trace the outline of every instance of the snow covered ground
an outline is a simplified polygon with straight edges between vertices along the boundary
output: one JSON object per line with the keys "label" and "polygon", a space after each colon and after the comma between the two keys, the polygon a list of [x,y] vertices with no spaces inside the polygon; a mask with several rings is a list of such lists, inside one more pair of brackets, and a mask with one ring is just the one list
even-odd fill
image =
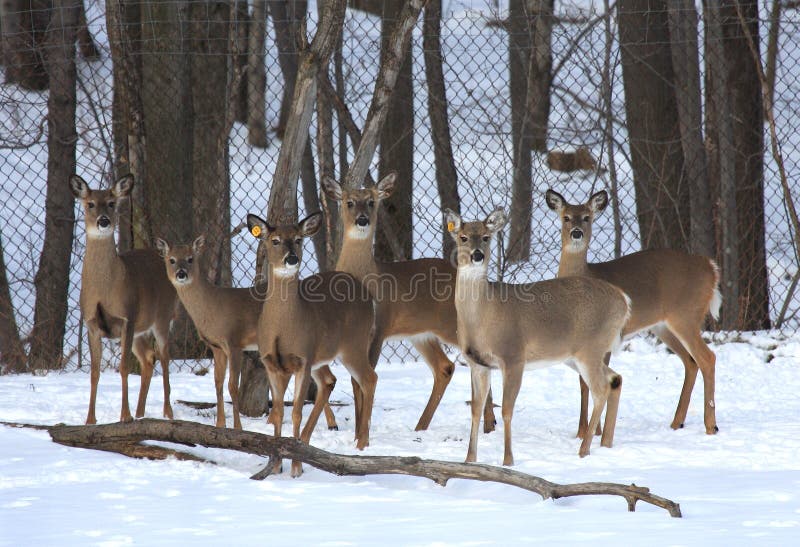
{"label": "snow covered ground", "polygon": [[[612,366],[625,377],[614,448],[600,448],[596,438],[590,457],[580,460],[575,432],[578,404],[576,374],[563,366],[527,373],[516,408],[513,434],[516,469],[559,482],[604,481],[641,484],[681,504],[684,519],[670,518],[665,511],[640,503],[636,513],[628,513],[622,498],[604,497],[544,501],[531,493],[505,486],[454,480],[445,489],[423,479],[396,476],[338,477],[307,467],[301,479],[291,479],[287,473],[259,482],[247,478],[265,464],[264,459],[230,452],[195,449],[220,465],[174,461],[137,461],[113,454],[68,448],[52,443],[45,432],[0,427],[0,545],[252,545],[504,545],[534,542],[579,544],[718,545],[797,545],[800,531],[800,335],[786,340],[778,335],[746,335],[712,346],[717,353],[717,417],[721,432],[713,438],[703,433],[701,381],[696,387],[685,429],[674,431],[669,428],[684,374],[679,359],[648,338],[633,339],[613,359]],[[431,378],[424,364],[381,364],[370,445],[365,455],[411,455],[455,461],[465,458],[468,424],[469,373],[459,367],[428,432],[412,431],[430,390]],[[0,376],[0,420],[48,424],[81,424],[85,417],[89,388],[89,375],[77,372],[42,376]],[[332,398],[348,405],[335,408],[341,431],[327,431],[321,423],[311,444],[334,452],[353,453],[352,395],[345,369],[335,366],[339,381]],[[213,377],[178,371],[171,376],[175,418],[214,424],[214,411],[197,411],[174,401],[213,401]],[[97,418],[102,422],[116,421],[120,412],[119,376],[110,370],[101,374]],[[480,437],[478,457],[482,463],[500,464],[502,457],[502,423],[496,432]],[[162,404],[160,377],[151,386],[146,415],[158,418]],[[263,418],[243,420],[245,429],[271,433]],[[130,380],[134,399],[139,377]],[[499,378],[494,374],[495,394],[500,395]]]}

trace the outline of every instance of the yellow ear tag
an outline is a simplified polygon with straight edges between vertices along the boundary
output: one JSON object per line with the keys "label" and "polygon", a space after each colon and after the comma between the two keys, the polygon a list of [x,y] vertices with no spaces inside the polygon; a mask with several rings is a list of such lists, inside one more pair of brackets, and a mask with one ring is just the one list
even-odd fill
{"label": "yellow ear tag", "polygon": [[260,227],[256,225],[257,226],[253,226],[251,230],[251,234],[255,237],[259,237],[262,231]]}
{"label": "yellow ear tag", "polygon": [[454,222],[450,221],[447,225],[448,232],[453,232],[455,228],[455,226]]}

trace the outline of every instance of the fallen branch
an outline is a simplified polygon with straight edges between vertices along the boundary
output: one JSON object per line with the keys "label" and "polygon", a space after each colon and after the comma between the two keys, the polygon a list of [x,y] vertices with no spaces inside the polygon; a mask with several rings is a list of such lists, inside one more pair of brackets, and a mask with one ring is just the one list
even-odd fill
{"label": "fallen branch", "polygon": [[[46,428],[54,441],[67,446],[106,450],[148,440],[235,450],[270,458],[270,465],[279,459],[299,460],[318,469],[342,476],[361,476],[373,474],[395,474],[415,476],[429,479],[443,486],[452,478],[502,483],[537,493],[544,499],[555,499],[583,495],[616,495],[626,499],[629,511],[634,511],[637,502],[642,501],[667,510],[672,517],[681,517],[679,504],[651,493],[648,488],[639,486],[596,482],[561,485],[511,469],[481,464],[467,464],[434,460],[426,460],[416,457],[370,456],[354,456],[334,454],[305,444],[293,438],[278,438],[255,432],[235,430],[190,422],[143,419],[130,423],[118,423],[95,426],[74,426],[58,425]],[[268,474],[261,471],[253,477],[262,478]]]}

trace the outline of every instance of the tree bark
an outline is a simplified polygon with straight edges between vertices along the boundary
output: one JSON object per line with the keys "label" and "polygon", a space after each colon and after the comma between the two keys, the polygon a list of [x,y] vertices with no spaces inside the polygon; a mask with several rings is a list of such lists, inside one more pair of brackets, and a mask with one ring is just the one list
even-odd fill
{"label": "tree bark", "polygon": [[769,30],[767,46],[765,73],[766,83],[766,90],[764,94],[765,114],[774,104],[775,81],[777,68],[778,56],[778,40],[781,28],[782,0],[773,0],[769,23]]}
{"label": "tree bark", "polygon": [[[385,119],[380,132],[380,144],[378,170],[378,180],[393,172],[397,173],[394,191],[391,196],[383,200],[381,207],[383,212],[376,232],[374,250],[375,257],[380,260],[390,261],[397,258],[386,229],[391,229],[396,238],[395,249],[399,246],[402,259],[412,258],[413,248],[413,196],[414,154],[414,109],[412,61],[409,47],[403,51],[395,85],[390,97]],[[383,65],[387,56],[394,56],[391,41],[395,27],[401,24],[400,19],[404,3],[400,0],[387,0],[384,5],[381,21],[381,64]]]}
{"label": "tree bark", "polygon": [[[341,476],[362,476],[374,474],[390,474],[414,476],[429,479],[443,487],[453,478],[506,484],[536,493],[544,499],[555,499],[583,495],[613,495],[625,498],[629,511],[634,511],[637,502],[642,501],[664,509],[673,517],[681,518],[680,505],[672,501],[650,493],[649,488],[615,483],[583,483],[563,485],[507,468],[500,468],[485,464],[470,464],[423,459],[415,457],[377,456],[350,456],[331,453],[308,445],[294,438],[278,438],[260,433],[215,427],[208,425],[176,420],[171,421],[143,419],[127,424],[119,423],[91,426],[52,426],[47,429],[53,441],[66,446],[106,450],[148,440],[235,450],[276,459],[296,459],[321,470]],[[264,476],[260,473],[251,478]]]}
{"label": "tree bark", "polygon": [[100,57],[100,53],[88,27],[85,8],[83,0],[81,0],[79,7],[80,11],[79,16],[77,34],[79,49],[83,58],[89,60],[93,60]]}
{"label": "tree bark", "polygon": [[[738,220],[739,295],[741,300],[739,329],[758,330],[770,327],[768,282],[768,271],[766,266],[763,165],[764,157],[763,122],[764,117],[762,89],[757,67],[737,11],[737,6],[741,11],[750,36],[759,36],[758,2],[754,1],[734,0],[724,0],[721,5],[723,43],[728,63],[728,86],[731,92],[731,100],[735,157],[736,199],[736,213]],[[759,57],[759,41],[755,41],[756,52]]]}
{"label": "tree bark", "polygon": [[697,13],[693,0],[668,0],[668,15],[672,58],[675,80],[675,95],[686,175],[690,190],[690,228],[689,251],[711,257],[715,256],[713,217],[705,151],[702,132],[702,106],[698,55],[697,24]]}
{"label": "tree bark", "polygon": [[625,101],[641,243],[643,248],[670,248],[688,250],[690,197],[689,187],[686,178],[674,84],[675,78],[672,61],[666,0],[618,0],[619,35],[625,94]]}
{"label": "tree bark", "polygon": [[51,22],[53,0],[0,0],[0,38],[2,42],[3,60],[6,83],[15,83],[28,90],[40,91],[48,88],[48,72],[45,62],[45,50],[43,46],[47,39],[47,32]]}
{"label": "tree bark", "polygon": [[269,144],[266,125],[266,85],[265,62],[266,16],[266,0],[254,0],[252,16],[248,34],[247,99],[247,111],[248,143],[257,147],[266,148]]}
{"label": "tree bark", "polygon": [[287,126],[294,95],[294,88],[298,73],[299,54],[298,47],[298,38],[301,31],[301,22],[305,17],[307,9],[307,0],[268,0],[269,10],[272,17],[275,34],[275,40],[278,51],[278,60],[284,80],[284,84],[279,121],[276,131],[278,137],[282,139]]}
{"label": "tree bark", "polygon": [[[423,32],[423,44],[426,78],[428,86],[428,111],[430,120],[436,172],[436,178],[441,210],[446,208],[458,213],[461,213],[458,189],[457,172],[453,156],[449,124],[448,107],[443,67],[443,57],[441,39],[442,0],[429,0],[425,8]],[[455,244],[452,237],[442,226],[442,254],[445,259],[450,259],[455,248]]]}
{"label": "tree bark", "polygon": [[48,52],[46,63],[50,85],[48,104],[48,170],[44,240],[35,282],[36,300],[29,358],[29,370],[45,370],[58,369],[63,366],[63,343],[68,302],[69,274],[75,216],[73,199],[66,179],[74,171],[77,136],[75,125],[76,97],[75,35],[79,11],[79,0],[55,0],[51,29],[47,36]]}
{"label": "tree bark", "polygon": [[2,234],[0,234],[0,375],[7,373],[19,373],[26,372],[26,357],[15,316],[5,262],[2,241]]}
{"label": "tree bark", "polygon": [[229,50],[229,22],[233,0],[206,0],[202,2],[193,2],[190,9],[191,67],[193,150],[193,217],[201,223],[194,231],[187,242],[193,239],[201,229],[206,237],[207,252],[203,253],[203,262],[201,270],[209,273],[210,281],[216,285],[231,286],[230,208],[230,187],[228,157],[228,125],[226,116],[229,109],[220,107],[234,100],[235,93],[228,89],[228,71],[234,52]]}
{"label": "tree bark", "polygon": [[615,154],[614,119],[612,94],[613,90],[612,81],[612,53],[613,47],[612,14],[612,8],[609,0],[604,0],[604,57],[601,86],[604,106],[604,134],[606,153],[608,174],[610,181],[610,194],[615,237],[614,242],[614,258],[622,257],[622,230]]}
{"label": "tree bark", "polygon": [[[333,133],[333,111],[331,102],[324,90],[323,80],[327,81],[327,68],[323,68],[319,77],[317,93],[317,154],[320,178],[330,177],[336,178],[334,154]],[[324,212],[325,224],[324,234],[326,263],[320,265],[320,270],[332,270],[335,266],[339,252],[340,242],[340,223],[338,207],[336,202],[323,193],[320,197],[320,206]],[[337,49],[339,49],[341,41],[341,35],[337,39]]]}

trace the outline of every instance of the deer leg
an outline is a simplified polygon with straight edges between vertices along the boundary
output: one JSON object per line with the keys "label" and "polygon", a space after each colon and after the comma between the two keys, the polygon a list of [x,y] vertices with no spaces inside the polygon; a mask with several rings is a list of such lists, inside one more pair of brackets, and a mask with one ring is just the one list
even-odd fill
{"label": "deer leg", "polygon": [[169,368],[170,358],[168,338],[169,328],[169,320],[156,328],[154,333],[155,337],[155,343],[158,353],[159,360],[161,364],[163,380],[164,403],[163,408],[163,415],[168,419],[173,419],[174,415],[170,400],[171,392],[169,376]]}
{"label": "deer leg", "polygon": [[578,430],[576,437],[581,439],[585,438],[588,428],[588,404],[589,390],[582,376],[579,376],[580,398],[580,409]]}
{"label": "deer leg", "polygon": [[594,435],[589,432],[595,431],[600,421],[603,409],[606,405],[609,396],[610,384],[604,373],[607,368],[600,358],[596,363],[588,365],[578,362],[579,369],[591,392],[593,401],[593,409],[591,417],[589,421],[587,432],[583,439],[579,451],[579,457],[589,456],[591,443]]}
{"label": "deer leg", "polygon": [[471,384],[471,424],[469,445],[465,463],[471,463],[476,462],[477,456],[477,446],[478,432],[482,411],[488,397],[490,382],[491,369],[487,367],[470,362]]}
{"label": "deer leg", "polygon": [[343,355],[342,359],[347,369],[360,388],[362,399],[360,416],[357,414],[356,446],[360,451],[369,445],[369,433],[374,400],[374,396],[377,382],[377,375],[369,362],[368,355]]}
{"label": "deer leg", "polygon": [[677,408],[671,426],[672,429],[678,429],[683,428],[688,411],[690,401],[698,370],[698,366],[686,348],[676,336],[665,326],[659,326],[651,330],[664,344],[680,358],[683,363],[685,371],[684,380]]}
{"label": "deer leg", "polygon": [[[311,379],[310,371],[305,359],[295,358],[296,364],[292,367],[296,369],[295,378],[295,385],[294,402],[292,410],[292,419],[293,437],[299,440],[303,414],[303,407]],[[291,466],[291,477],[296,478],[302,475],[303,472],[301,460],[293,460]],[[309,441],[311,434],[312,426],[308,433]]]}
{"label": "deer leg", "polygon": [[514,466],[514,460],[512,450],[512,440],[511,425],[515,402],[521,386],[522,376],[524,369],[523,367],[511,367],[505,366],[503,369],[503,387],[502,414],[504,425],[504,455],[503,466]]}
{"label": "deer leg", "polygon": [[497,422],[494,413],[493,393],[490,384],[489,388],[483,414],[483,426],[484,433],[490,433],[494,431]]}
{"label": "deer leg", "polygon": [[338,430],[338,426],[336,422],[336,418],[330,406],[329,401],[330,396],[336,384],[337,379],[331,371],[329,366],[324,366],[312,372],[312,377],[317,384],[318,391],[325,389],[328,393],[324,400],[323,411],[324,409],[328,430]]}
{"label": "deer leg", "polygon": [[141,381],[135,417],[142,418],[145,414],[146,399],[152,378],[155,361],[155,354],[148,340],[144,336],[134,337],[132,345],[132,352],[136,357],[140,364],[141,374]]}
{"label": "deer leg", "polygon": [[363,410],[363,395],[361,387],[355,377],[351,375],[351,385],[353,390],[354,402],[355,425],[354,432],[354,441],[358,441],[358,433],[360,430],[360,422]]}
{"label": "deer leg", "polygon": [[707,434],[716,434],[719,430],[716,423],[714,398],[715,392],[715,365],[716,357],[714,353],[706,344],[700,334],[699,330],[686,328],[684,332],[679,332],[669,325],[671,331],[678,337],[689,352],[699,368],[703,378],[704,392],[704,423]]}
{"label": "deer leg", "polygon": [[437,338],[431,337],[426,337],[411,341],[413,345],[422,356],[433,374],[433,387],[426,406],[415,427],[415,431],[427,430],[435,412],[451,379],[454,372],[455,366],[442,349]]}
{"label": "deer leg", "polygon": [[235,429],[242,430],[239,407],[239,384],[241,372],[242,352],[242,348],[236,347],[232,347],[228,349],[228,358],[230,371],[228,381],[228,390],[232,401],[234,426]]}
{"label": "deer leg", "polygon": [[[128,387],[129,361],[132,348],[133,338],[133,323],[126,319],[122,319],[121,340],[121,356],[119,370],[121,376],[122,390],[122,399],[120,419],[121,422],[131,422],[133,418],[130,412],[128,396]],[[142,390],[145,385],[145,380],[143,376],[142,381]]]}
{"label": "deer leg", "polygon": [[622,377],[610,368],[607,368],[607,378],[610,388],[606,406],[605,418],[601,440],[601,446],[609,448],[612,446],[622,386]]}
{"label": "deer leg", "polygon": [[226,428],[226,423],[224,405],[223,389],[227,365],[227,359],[224,351],[220,348],[212,348],[212,352],[214,360],[214,378],[217,406],[216,427]]}
{"label": "deer leg", "polygon": [[[269,382],[273,397],[273,405],[268,417],[268,423],[272,424],[274,429],[273,436],[277,437],[281,437],[284,411],[284,400],[285,392],[289,382],[290,374],[278,369],[273,365],[270,356],[263,360],[266,367]],[[280,473],[282,470],[282,463],[279,459],[275,464],[271,473]]]}
{"label": "deer leg", "polygon": [[86,425],[91,425],[96,424],[96,417],[95,413],[97,389],[100,373],[100,368],[102,353],[102,339],[99,329],[95,328],[88,324],[88,334],[91,366],[90,371],[91,380],[89,408],[86,420]]}
{"label": "deer leg", "polygon": [[[300,440],[309,445],[311,435],[317,423],[320,416],[325,408],[330,408],[327,404],[332,390],[335,383],[335,379],[327,366],[311,371],[311,376],[317,386],[317,392],[314,404],[303,429],[300,436]],[[325,375],[324,369],[328,369],[328,373],[333,379],[332,383]]]}

